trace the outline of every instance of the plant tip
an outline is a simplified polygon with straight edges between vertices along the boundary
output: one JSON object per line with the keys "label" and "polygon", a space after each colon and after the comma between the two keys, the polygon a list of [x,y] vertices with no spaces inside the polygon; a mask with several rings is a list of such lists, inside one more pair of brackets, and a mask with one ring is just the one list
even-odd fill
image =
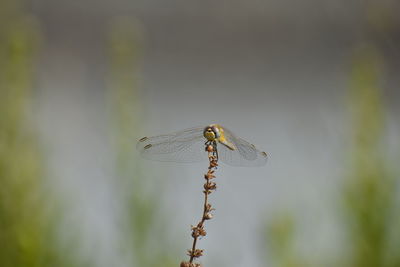
{"label": "plant tip", "polygon": [[206,147],[206,151],[212,153],[210,152],[214,152],[214,147],[211,145],[207,145]]}

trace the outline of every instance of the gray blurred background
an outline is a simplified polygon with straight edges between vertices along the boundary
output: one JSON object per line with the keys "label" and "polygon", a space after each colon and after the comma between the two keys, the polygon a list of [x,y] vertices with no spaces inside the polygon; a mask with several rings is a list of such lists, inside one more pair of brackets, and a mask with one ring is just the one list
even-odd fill
{"label": "gray blurred background", "polygon": [[[62,255],[74,258],[70,266],[178,266],[191,244],[190,225],[196,223],[201,216],[203,174],[207,163],[186,164],[151,162],[140,158],[134,146],[140,137],[168,133],[194,126],[220,123],[269,154],[269,164],[260,168],[237,168],[221,164],[217,174],[218,191],[210,197],[215,209],[215,219],[206,223],[207,236],[198,243],[206,251],[200,260],[205,266],[400,266],[397,255],[392,261],[390,247],[399,240],[385,242],[374,238],[354,243],[347,241],[356,230],[346,225],[358,225],[359,221],[386,216],[364,208],[359,217],[352,200],[341,200],[357,195],[356,200],[375,199],[366,188],[366,196],[345,188],[348,180],[363,181],[363,172],[380,160],[379,171],[372,171],[376,189],[386,180],[384,188],[397,188],[400,127],[400,75],[400,2],[393,0],[377,1],[260,1],[256,0],[242,1],[74,1],[33,0],[29,1],[4,1],[4,7],[15,13],[8,22],[12,30],[14,22],[25,16],[34,21],[37,34],[31,91],[33,122],[44,163],[45,187],[61,203],[52,216],[55,226],[55,236]],[[374,223],[359,236],[376,236],[380,228]],[[365,159],[365,151],[381,154]],[[387,216],[389,224],[396,222],[398,216]],[[399,202],[396,189],[391,204]],[[359,243],[362,249],[352,252],[345,244],[354,249]],[[376,253],[364,263],[358,259]],[[381,173],[390,173],[388,180],[381,179]],[[362,137],[371,132],[380,132],[372,137]],[[155,254],[163,260],[154,262]],[[389,254],[381,255],[379,249]]]}

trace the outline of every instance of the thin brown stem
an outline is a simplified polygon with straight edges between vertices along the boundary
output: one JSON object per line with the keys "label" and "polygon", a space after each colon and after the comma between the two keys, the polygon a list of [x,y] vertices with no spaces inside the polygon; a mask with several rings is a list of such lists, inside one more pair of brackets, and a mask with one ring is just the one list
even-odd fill
{"label": "thin brown stem", "polygon": [[189,267],[196,267],[202,265],[193,263],[194,259],[201,257],[203,254],[203,250],[199,249],[196,249],[197,241],[200,236],[205,236],[206,232],[204,228],[205,221],[212,219],[213,215],[210,213],[214,210],[211,205],[208,201],[208,197],[216,188],[216,183],[211,180],[215,178],[214,173],[218,165],[218,156],[215,142],[206,142],[206,150],[208,153],[209,165],[208,170],[204,177],[206,179],[206,183],[204,185],[204,199],[203,212],[202,217],[200,221],[196,226],[192,226],[192,234],[193,240],[192,249],[188,250],[189,262],[182,262],[180,266]]}

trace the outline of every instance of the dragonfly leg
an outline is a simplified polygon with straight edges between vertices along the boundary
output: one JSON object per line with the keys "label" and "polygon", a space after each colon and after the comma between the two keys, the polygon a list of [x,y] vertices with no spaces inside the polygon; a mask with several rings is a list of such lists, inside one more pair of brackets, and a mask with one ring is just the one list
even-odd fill
{"label": "dragonfly leg", "polygon": [[217,162],[219,158],[218,157],[217,142],[215,141],[214,140],[212,144],[213,146],[213,154],[216,158]]}

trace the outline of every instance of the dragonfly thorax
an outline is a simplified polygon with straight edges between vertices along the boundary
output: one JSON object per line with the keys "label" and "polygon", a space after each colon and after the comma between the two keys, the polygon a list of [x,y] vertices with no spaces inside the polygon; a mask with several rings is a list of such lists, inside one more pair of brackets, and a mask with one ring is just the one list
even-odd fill
{"label": "dragonfly thorax", "polygon": [[214,141],[220,137],[220,133],[218,128],[213,125],[212,125],[205,127],[203,133],[204,137],[209,141]]}

